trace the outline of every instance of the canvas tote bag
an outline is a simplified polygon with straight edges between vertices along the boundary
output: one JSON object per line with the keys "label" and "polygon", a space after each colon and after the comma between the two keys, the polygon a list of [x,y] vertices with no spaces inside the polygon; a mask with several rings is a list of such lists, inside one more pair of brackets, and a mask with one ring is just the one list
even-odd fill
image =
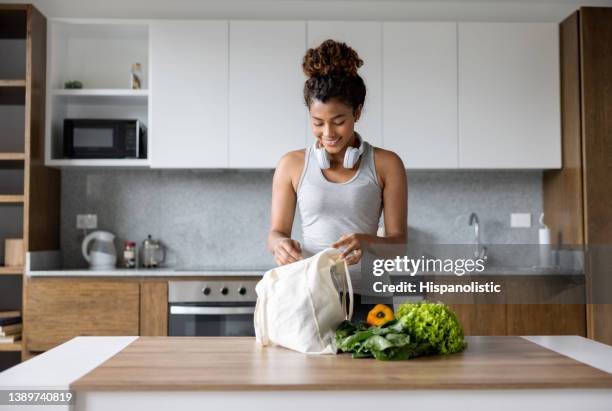
{"label": "canvas tote bag", "polygon": [[[307,354],[336,354],[335,331],[339,324],[346,319],[351,320],[353,309],[353,290],[346,261],[342,260],[338,261],[341,251],[333,248],[328,248],[309,258],[272,269],[265,273],[261,281],[256,285],[257,299],[254,317],[256,340],[263,345],[278,345]],[[347,293],[350,298],[348,312],[346,308]],[[338,290],[343,290],[341,302]]]}

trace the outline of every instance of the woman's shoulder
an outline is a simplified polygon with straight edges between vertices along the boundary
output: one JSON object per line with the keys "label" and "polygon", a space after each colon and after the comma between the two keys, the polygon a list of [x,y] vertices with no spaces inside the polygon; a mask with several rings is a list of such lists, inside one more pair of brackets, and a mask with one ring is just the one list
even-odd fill
{"label": "woman's shoulder", "polygon": [[392,167],[398,167],[405,168],[401,159],[395,152],[390,150],[384,149],[379,147],[371,146],[373,150],[375,159],[374,157],[375,162]]}
{"label": "woman's shoulder", "polygon": [[296,150],[290,151],[283,155],[280,159],[278,163],[277,168],[290,169],[303,166],[305,157],[305,149]]}
{"label": "woman's shoulder", "polygon": [[295,150],[288,152],[281,157],[276,168],[276,174],[291,180],[293,186],[296,188],[304,167],[305,159],[305,149],[298,150]]}
{"label": "woman's shoulder", "polygon": [[393,174],[399,172],[405,172],[405,167],[401,158],[393,151],[373,146],[372,147],[374,155],[374,160],[376,171],[380,179],[384,181],[389,174]]}

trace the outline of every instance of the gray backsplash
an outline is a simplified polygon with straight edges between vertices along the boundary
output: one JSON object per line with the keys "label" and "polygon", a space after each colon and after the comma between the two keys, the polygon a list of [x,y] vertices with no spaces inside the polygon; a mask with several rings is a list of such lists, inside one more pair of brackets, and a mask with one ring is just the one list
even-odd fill
{"label": "gray backsplash", "polygon": [[[139,243],[149,234],[162,240],[168,249],[166,265],[250,269],[271,266],[275,263],[265,247],[269,220],[273,170],[256,171],[222,170],[215,171],[66,169],[62,173],[61,243],[64,265],[67,269],[87,266],[79,251],[83,235],[76,227],[76,214],[97,213],[99,229],[116,233],[118,248],[126,238]],[[472,244],[474,230],[468,226],[468,216],[473,210],[480,216],[482,241],[491,244],[533,244],[537,242],[537,219],[542,211],[542,172],[535,171],[408,171],[409,199],[408,213],[409,241],[419,243]],[[532,213],[532,228],[510,228],[510,216],[512,212]],[[293,237],[301,241],[300,221],[296,212]]]}

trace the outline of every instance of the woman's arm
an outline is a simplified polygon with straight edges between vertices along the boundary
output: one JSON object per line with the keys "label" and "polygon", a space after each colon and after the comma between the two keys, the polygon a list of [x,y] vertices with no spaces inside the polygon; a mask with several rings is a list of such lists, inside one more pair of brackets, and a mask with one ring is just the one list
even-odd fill
{"label": "woman's arm", "polygon": [[405,243],[407,239],[407,184],[406,171],[400,157],[391,151],[376,148],[375,156],[376,169],[382,189],[384,221],[386,237],[379,237],[374,235],[359,233],[353,233],[342,236],[339,240],[330,246],[335,248],[344,247],[341,258],[345,258],[349,265],[357,263],[362,257],[361,243],[380,244],[386,244]]}
{"label": "woman's arm", "polygon": [[387,243],[405,243],[407,239],[407,184],[406,171],[403,163],[400,157],[392,151],[380,150],[380,175],[383,185],[383,206],[385,232],[386,236],[384,238],[378,237],[378,242]]}
{"label": "woman's arm", "polygon": [[302,254],[300,243],[290,238],[292,229],[296,206],[295,175],[300,175],[303,161],[303,154],[294,151],[283,156],[279,162],[274,174],[272,192],[271,221],[268,237],[267,248],[273,254],[277,264],[282,265],[297,261],[304,258]]}

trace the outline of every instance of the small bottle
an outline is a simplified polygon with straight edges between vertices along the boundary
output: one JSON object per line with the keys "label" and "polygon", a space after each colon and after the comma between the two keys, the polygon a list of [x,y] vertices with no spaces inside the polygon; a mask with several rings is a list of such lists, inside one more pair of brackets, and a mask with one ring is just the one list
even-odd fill
{"label": "small bottle", "polygon": [[126,241],[124,242],[123,259],[123,264],[124,268],[136,268],[136,246],[135,242]]}
{"label": "small bottle", "polygon": [[539,263],[540,267],[547,268],[552,266],[552,252],[550,230],[548,226],[544,222],[544,213],[542,213],[539,219],[540,227],[538,231],[539,243]]}
{"label": "small bottle", "polygon": [[142,80],[141,82],[142,77],[141,64],[139,63],[133,63],[131,69],[131,89],[137,90],[142,88]]}

